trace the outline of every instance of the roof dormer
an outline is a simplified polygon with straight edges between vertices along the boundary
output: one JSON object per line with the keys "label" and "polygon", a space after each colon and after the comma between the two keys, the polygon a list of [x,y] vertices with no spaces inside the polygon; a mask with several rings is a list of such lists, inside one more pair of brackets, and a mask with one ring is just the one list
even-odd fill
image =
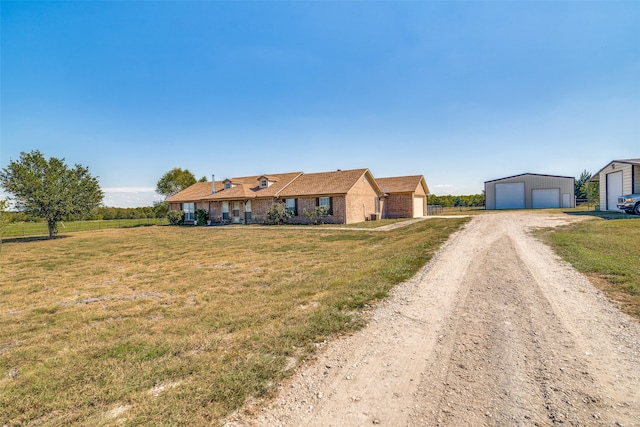
{"label": "roof dormer", "polygon": [[260,189],[267,188],[275,182],[278,181],[278,178],[272,177],[265,175],[258,177],[259,187]]}
{"label": "roof dormer", "polygon": [[226,179],[223,181],[223,185],[224,189],[229,189],[235,186],[231,179]]}

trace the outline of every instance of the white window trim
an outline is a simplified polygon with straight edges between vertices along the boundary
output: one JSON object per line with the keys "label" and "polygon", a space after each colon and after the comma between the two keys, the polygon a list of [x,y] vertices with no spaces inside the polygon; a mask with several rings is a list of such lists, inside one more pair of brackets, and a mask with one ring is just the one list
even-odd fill
{"label": "white window trim", "polygon": [[223,201],[221,205],[222,219],[225,220],[229,219],[229,202],[225,201]]}
{"label": "white window trim", "polygon": [[189,202],[187,203],[183,203],[184,220],[187,221],[191,221],[195,220],[195,203],[193,202]]}

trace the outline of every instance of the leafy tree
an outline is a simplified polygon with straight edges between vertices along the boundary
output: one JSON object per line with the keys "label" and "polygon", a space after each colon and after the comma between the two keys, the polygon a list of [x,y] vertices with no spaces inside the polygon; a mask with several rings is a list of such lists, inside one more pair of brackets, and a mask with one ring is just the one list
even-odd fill
{"label": "leafy tree", "polygon": [[4,229],[6,225],[10,222],[11,222],[11,216],[9,212],[7,210],[9,203],[10,202],[6,199],[0,199],[0,240],[1,240]]}
{"label": "leafy tree", "polygon": [[589,195],[588,195],[586,190],[588,186],[585,186],[591,178],[592,174],[585,170],[581,173],[580,177],[575,180],[575,197],[579,199],[587,199]]}
{"label": "leafy tree", "polygon": [[199,182],[208,182],[208,178],[205,176],[201,177],[198,181]]}
{"label": "leafy tree", "polygon": [[167,198],[179,192],[196,183],[196,179],[192,172],[186,169],[174,168],[163,175],[157,183],[156,192],[166,197]]}
{"label": "leafy tree", "polygon": [[60,159],[53,157],[47,160],[40,151],[36,150],[29,153],[21,152],[19,161],[11,161],[9,165],[0,172],[0,186],[12,195],[18,209],[37,217],[43,218],[47,221],[50,239],[56,236],[58,222],[70,217],[79,219],[101,204],[103,197],[103,193],[96,178],[92,176],[87,168],[77,164],[72,170],[64,163],[64,159]]}
{"label": "leafy tree", "polygon": [[588,182],[588,181],[583,184],[582,188],[582,192],[586,195],[585,197],[588,201],[588,205],[599,205],[599,182],[595,181],[596,182]]}
{"label": "leafy tree", "polygon": [[154,217],[157,218],[162,218],[166,216],[169,210],[169,204],[165,202],[154,202],[153,208]]}

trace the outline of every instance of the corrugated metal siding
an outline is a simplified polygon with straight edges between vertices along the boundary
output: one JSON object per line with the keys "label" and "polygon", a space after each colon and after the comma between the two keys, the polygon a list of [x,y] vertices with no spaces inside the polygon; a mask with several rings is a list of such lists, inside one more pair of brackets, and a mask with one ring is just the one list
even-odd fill
{"label": "corrugated metal siding", "polygon": [[490,182],[492,183],[485,183],[485,209],[490,210],[495,210],[495,182]]}
{"label": "corrugated metal siding", "polygon": [[[623,194],[628,194],[633,192],[633,178],[638,184],[638,177],[633,177],[633,168],[636,167],[635,172],[639,171],[638,167],[630,164],[614,162],[602,170],[599,177],[600,183],[600,209],[605,211],[607,206],[606,183],[607,182],[606,175],[608,174],[623,171]],[[637,184],[636,187],[638,189]]]}
{"label": "corrugated metal siding", "polygon": [[629,194],[633,192],[632,190],[633,184],[632,180],[633,178],[633,165],[625,165],[625,168],[623,168],[623,194]]}
{"label": "corrugated metal siding", "polygon": [[633,168],[634,182],[634,186],[632,190],[633,193],[640,193],[640,166],[634,164]]}
{"label": "corrugated metal siding", "polygon": [[525,186],[525,208],[529,209],[532,208],[532,189],[550,189],[559,188],[561,199],[563,194],[570,194],[570,201],[571,207],[575,207],[575,191],[573,178],[542,175],[525,174],[517,176],[486,182],[485,183],[486,209],[491,210],[495,209],[495,183],[509,183],[524,182]]}

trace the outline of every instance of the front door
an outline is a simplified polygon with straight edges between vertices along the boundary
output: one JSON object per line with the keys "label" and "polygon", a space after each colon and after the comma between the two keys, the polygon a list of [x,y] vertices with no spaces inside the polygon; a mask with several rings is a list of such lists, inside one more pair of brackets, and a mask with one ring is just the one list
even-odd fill
{"label": "front door", "polygon": [[249,199],[245,204],[245,224],[247,224],[251,223],[252,219],[251,202]]}
{"label": "front door", "polygon": [[235,201],[233,202],[232,203],[232,222],[235,223],[239,223],[241,222],[240,213],[240,203],[239,201]]}

